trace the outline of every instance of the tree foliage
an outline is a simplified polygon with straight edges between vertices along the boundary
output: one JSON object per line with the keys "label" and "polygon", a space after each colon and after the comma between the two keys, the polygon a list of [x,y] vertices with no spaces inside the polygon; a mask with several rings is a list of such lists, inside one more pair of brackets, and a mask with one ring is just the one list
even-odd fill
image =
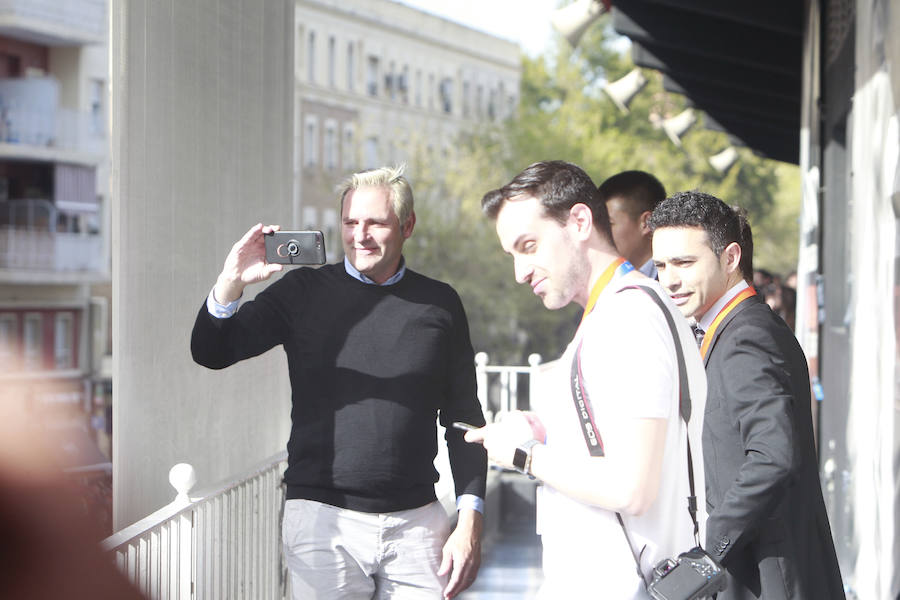
{"label": "tree foliage", "polygon": [[798,180],[795,168],[758,157],[746,148],[737,148],[740,158],[723,176],[712,167],[707,158],[730,145],[727,134],[706,129],[700,121],[682,137],[682,147],[676,146],[658,125],[661,120],[679,113],[687,106],[684,98],[664,91],[660,74],[644,70],[649,81],[623,114],[601,90],[605,82],[618,79],[634,68],[629,56],[609,46],[613,36],[607,24],[592,28],[574,52],[560,39],[556,53],[535,59],[523,57],[519,107],[515,117],[460,136],[450,157],[437,163],[425,150],[424,140],[414,140],[409,170],[417,193],[418,225],[405,250],[415,268],[452,284],[458,290],[466,306],[476,350],[488,351],[492,362],[521,362],[533,351],[550,360],[560,354],[578,322],[579,307],[548,312],[527,286],[515,284],[511,259],[502,253],[491,222],[481,215],[480,200],[484,193],[504,184],[524,167],[538,160],[562,159],[578,164],[598,183],[623,170],[640,169],[657,175],[669,193],[689,189],[699,189],[747,209],[757,242],[756,264],[784,272],[795,260],[799,189],[785,183]]}

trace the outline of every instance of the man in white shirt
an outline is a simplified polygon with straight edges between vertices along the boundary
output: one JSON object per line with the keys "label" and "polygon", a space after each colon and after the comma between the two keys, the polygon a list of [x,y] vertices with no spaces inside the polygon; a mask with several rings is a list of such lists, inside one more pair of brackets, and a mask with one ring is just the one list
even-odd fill
{"label": "man in white shirt", "polygon": [[645,171],[632,170],[619,173],[608,178],[598,188],[607,208],[614,242],[619,253],[642,273],[652,279],[657,279],[656,269],[652,260],[651,243],[652,234],[647,222],[653,210],[666,196],[665,188],[657,178]]}
{"label": "man in white shirt", "polygon": [[[540,598],[648,598],[645,584],[655,563],[694,546],[693,523],[686,504],[689,494],[687,440],[690,428],[696,486],[703,507],[703,471],[699,451],[706,382],[689,326],[656,283],[635,271],[614,249],[605,203],[589,177],[577,166],[560,161],[534,163],[500,189],[487,193],[481,202],[485,214],[494,220],[502,248],[513,257],[516,281],[529,285],[549,310],[558,309],[574,301],[586,309],[574,339],[542,388],[554,390],[540,414],[515,412],[499,423],[466,433],[466,441],[483,443],[491,460],[538,478],[544,485],[536,507],[543,548],[544,582]],[[694,414],[687,427],[679,414],[679,375],[676,342],[684,355]],[[678,333],[674,340],[665,315],[652,296],[659,296]],[[623,519],[631,544],[618,521],[617,512]]]}

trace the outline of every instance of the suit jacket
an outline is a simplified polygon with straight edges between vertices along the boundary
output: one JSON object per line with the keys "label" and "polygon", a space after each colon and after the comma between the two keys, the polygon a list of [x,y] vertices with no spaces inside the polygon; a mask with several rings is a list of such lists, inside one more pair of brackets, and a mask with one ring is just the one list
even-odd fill
{"label": "suit jacket", "polygon": [[845,597],[820,484],[811,417],[809,376],[805,357],[791,329],[756,295],[736,305],[714,332],[705,360],[709,385],[703,431],[703,451],[706,473],[708,516],[706,549],[727,569],[729,589],[718,595],[719,600],[752,598],[777,599],[829,599]]}

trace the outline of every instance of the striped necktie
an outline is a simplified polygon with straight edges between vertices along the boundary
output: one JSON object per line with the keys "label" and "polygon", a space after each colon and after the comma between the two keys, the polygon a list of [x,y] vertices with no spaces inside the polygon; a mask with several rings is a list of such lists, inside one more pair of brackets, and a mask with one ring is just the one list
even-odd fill
{"label": "striped necktie", "polygon": [[701,346],[705,333],[703,329],[696,325],[691,326],[698,348]]}

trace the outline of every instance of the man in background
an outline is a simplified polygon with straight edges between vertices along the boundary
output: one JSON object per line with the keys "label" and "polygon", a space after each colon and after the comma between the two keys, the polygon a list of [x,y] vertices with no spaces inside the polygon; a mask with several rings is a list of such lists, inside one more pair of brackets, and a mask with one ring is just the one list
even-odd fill
{"label": "man in background", "polygon": [[647,220],[654,209],[666,196],[665,188],[656,177],[643,171],[631,170],[619,173],[608,178],[598,188],[608,211],[613,239],[619,253],[642,273],[652,279],[657,279],[656,270],[652,260],[651,239],[652,234],[647,224]]}

